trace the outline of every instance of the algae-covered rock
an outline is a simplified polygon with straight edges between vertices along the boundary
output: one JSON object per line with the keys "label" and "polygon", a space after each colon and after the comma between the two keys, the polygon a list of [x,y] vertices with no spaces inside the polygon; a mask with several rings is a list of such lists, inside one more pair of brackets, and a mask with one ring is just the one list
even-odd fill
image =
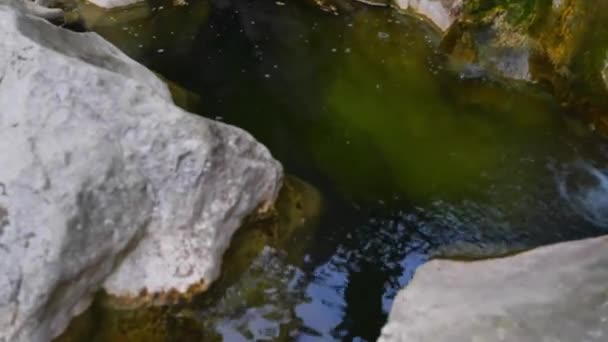
{"label": "algae-covered rock", "polygon": [[538,82],[546,86],[566,104],[592,119],[602,123],[607,111],[606,89],[602,70],[605,66],[605,58],[608,47],[608,1],[593,2],[581,0],[564,0],[558,1],[536,0],[483,1],[479,0],[469,0],[465,4],[460,18],[450,29],[442,41],[442,48],[450,54],[455,65],[470,64],[480,65],[491,74],[512,79]]}
{"label": "algae-covered rock", "polygon": [[523,1],[493,2],[472,0],[465,3],[460,20],[452,26],[442,42],[443,48],[449,52],[457,61],[479,64],[492,73],[520,80],[531,80],[530,59],[539,52],[537,44],[529,34],[529,30],[540,20],[536,15],[537,7],[541,7],[541,1]]}

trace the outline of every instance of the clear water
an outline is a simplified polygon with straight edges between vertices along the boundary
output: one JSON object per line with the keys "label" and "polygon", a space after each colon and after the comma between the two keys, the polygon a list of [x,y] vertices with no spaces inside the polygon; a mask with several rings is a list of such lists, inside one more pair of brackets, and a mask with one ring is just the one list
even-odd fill
{"label": "clear water", "polygon": [[501,255],[544,244],[599,235],[608,232],[608,154],[604,143],[588,133],[586,126],[571,117],[551,96],[534,86],[472,77],[470,73],[447,69],[446,58],[436,49],[440,36],[422,21],[390,10],[343,4],[338,16],[323,12],[302,0],[283,1],[284,5],[268,0],[192,0],[188,7],[174,7],[168,2],[150,2],[125,11],[103,13],[82,5],[88,16],[87,29],[99,32],[134,58],[190,92],[187,98],[200,97],[200,101],[183,102],[191,111],[245,128],[268,147],[289,173],[311,185],[299,185],[300,198],[294,202],[303,223],[289,217],[274,224],[280,238],[270,238],[262,233],[253,248],[242,247],[254,240],[243,231],[226,259],[224,276],[210,292],[188,305],[132,311],[113,310],[99,303],[75,323],[61,341],[266,341],[374,341],[380,333],[395,293],[410,280],[416,268],[431,257],[449,256],[468,259]]}

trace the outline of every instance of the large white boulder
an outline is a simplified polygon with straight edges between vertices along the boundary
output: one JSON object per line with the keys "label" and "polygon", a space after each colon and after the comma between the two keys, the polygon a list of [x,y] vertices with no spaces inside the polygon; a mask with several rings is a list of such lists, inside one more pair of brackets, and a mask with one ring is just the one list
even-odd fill
{"label": "large white boulder", "polygon": [[463,0],[394,0],[396,6],[402,10],[411,10],[427,18],[443,31],[447,30],[457,18],[463,6]]}
{"label": "large white boulder", "polygon": [[72,316],[85,309],[93,293],[104,287],[107,292],[123,298],[166,300],[169,293],[176,296],[203,290],[218,277],[221,258],[233,234],[246,216],[273,202],[281,184],[282,169],[265,148],[243,130],[187,113],[175,106],[165,85],[151,72],[133,61],[97,35],[73,33],[21,12],[24,6],[8,0],[0,0],[0,175],[0,341],[45,341],[62,332]]}
{"label": "large white boulder", "polygon": [[475,262],[464,262],[441,260],[431,261],[418,269],[412,282],[398,294],[390,314],[388,323],[383,329],[379,342],[449,342],[506,341],[529,342],[549,341],[562,342],[578,341],[599,342],[608,340],[608,236],[598,238],[559,244],[500,259]]}

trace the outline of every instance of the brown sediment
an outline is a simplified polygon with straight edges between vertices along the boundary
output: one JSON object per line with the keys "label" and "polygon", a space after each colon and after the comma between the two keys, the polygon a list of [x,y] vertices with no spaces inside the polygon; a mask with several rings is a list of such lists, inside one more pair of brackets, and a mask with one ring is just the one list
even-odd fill
{"label": "brown sediment", "polygon": [[185,292],[181,292],[173,287],[167,291],[151,292],[146,288],[142,288],[138,294],[134,296],[118,296],[110,294],[105,294],[103,299],[104,305],[114,308],[121,309],[127,309],[131,310],[141,307],[171,305],[189,302],[196,296],[206,291],[209,287],[209,283],[203,279],[189,286]]}

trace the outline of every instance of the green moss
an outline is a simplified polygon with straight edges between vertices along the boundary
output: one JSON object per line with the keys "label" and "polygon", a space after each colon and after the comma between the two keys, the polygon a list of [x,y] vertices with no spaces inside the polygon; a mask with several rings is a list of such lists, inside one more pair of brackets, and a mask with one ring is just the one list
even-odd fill
{"label": "green moss", "polygon": [[[447,33],[442,44],[445,50],[457,59],[463,59],[469,62],[477,63],[490,70],[502,61],[508,62],[512,55],[503,51],[522,51],[528,54],[529,73],[533,79],[548,87],[561,101],[589,119],[603,122],[608,112],[608,96],[602,74],[608,49],[608,2],[604,1],[595,2],[580,0],[563,0],[559,6],[554,7],[552,0],[469,0],[465,6],[461,20]],[[513,77],[510,73],[502,73],[502,76]]]}
{"label": "green moss", "polygon": [[551,9],[551,0],[470,0],[465,3],[464,14],[473,20],[479,22],[487,22],[496,17],[496,15],[504,13],[507,23],[519,29],[526,30],[532,28],[535,24],[544,19]]}

